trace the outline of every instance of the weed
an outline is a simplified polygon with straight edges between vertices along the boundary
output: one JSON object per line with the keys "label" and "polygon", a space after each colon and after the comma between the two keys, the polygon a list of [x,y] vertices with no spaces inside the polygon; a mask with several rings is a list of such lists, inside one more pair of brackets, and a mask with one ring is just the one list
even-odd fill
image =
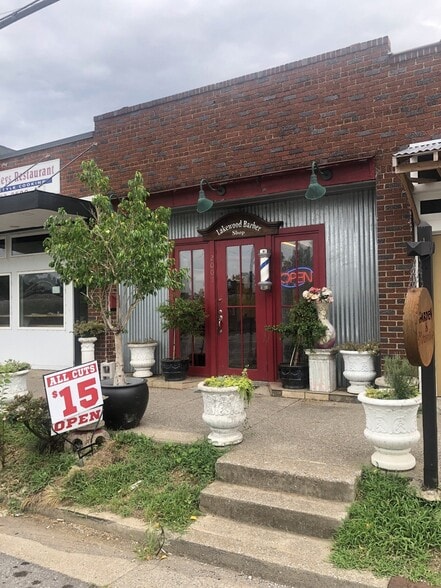
{"label": "weed", "polygon": [[388,474],[377,470],[365,469],[360,479],[357,491],[357,499],[350,507],[348,517],[336,533],[331,559],[335,565],[344,568],[369,569],[378,575],[387,576],[402,575],[413,581],[427,581],[439,586],[441,582],[441,569],[436,570],[432,564],[433,558],[441,553],[441,502],[428,502],[419,497],[407,478],[394,474]]}

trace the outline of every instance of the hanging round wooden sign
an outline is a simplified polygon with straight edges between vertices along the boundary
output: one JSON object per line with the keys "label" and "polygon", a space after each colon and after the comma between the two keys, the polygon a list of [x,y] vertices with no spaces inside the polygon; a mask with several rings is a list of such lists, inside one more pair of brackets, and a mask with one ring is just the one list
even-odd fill
{"label": "hanging round wooden sign", "polygon": [[410,288],[405,299],[403,319],[404,342],[407,358],[412,365],[423,366],[427,367],[431,363],[434,351],[434,328],[433,305],[431,296],[429,292],[426,288]]}

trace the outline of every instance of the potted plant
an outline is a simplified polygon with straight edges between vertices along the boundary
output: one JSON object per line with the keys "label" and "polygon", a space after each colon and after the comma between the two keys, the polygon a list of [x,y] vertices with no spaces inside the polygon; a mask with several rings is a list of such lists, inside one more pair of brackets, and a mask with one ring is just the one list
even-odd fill
{"label": "potted plant", "polygon": [[50,264],[65,282],[84,289],[87,302],[114,337],[115,375],[113,380],[105,380],[102,384],[104,400],[103,415],[107,426],[114,429],[130,428],[138,424],[148,404],[148,387],[144,379],[125,377],[123,360],[123,336],[131,316],[140,301],[163,288],[179,289],[182,285],[183,272],[176,270],[171,253],[174,244],[168,239],[168,227],[171,211],[162,207],[152,210],[147,206],[148,193],[145,189],[141,173],[136,172],[133,180],[128,180],[128,194],[114,207],[109,196],[111,192],[109,179],[93,160],[83,162],[80,178],[88,187],[93,196],[94,213],[90,219],[77,216],[71,217],[62,209],[48,219],[45,225],[49,235],[45,242],[45,251],[52,259]]}
{"label": "potted plant", "polygon": [[267,326],[265,329],[278,333],[283,340],[289,344],[290,356],[289,362],[283,362],[279,364],[279,377],[284,388],[293,389],[304,389],[309,387],[308,359],[305,353],[305,349],[313,349],[317,343],[326,333],[326,326],[320,321],[315,304],[310,300],[303,297],[289,309],[284,322],[276,325]]}
{"label": "potted plant", "polygon": [[17,396],[23,396],[27,394],[27,376],[32,366],[27,362],[9,359],[0,363],[0,379],[2,383],[2,400],[5,402],[10,402]]}
{"label": "potted plant", "polygon": [[81,362],[86,363],[95,360],[95,345],[98,336],[105,331],[105,326],[102,322],[94,320],[89,321],[78,321],[74,323],[73,330],[74,335],[76,335],[81,345]]}
{"label": "potted plant", "polygon": [[379,351],[379,346],[377,342],[370,342],[362,343],[346,342],[337,347],[343,359],[344,367],[343,375],[350,382],[346,392],[353,394],[358,394],[366,389],[374,380],[376,375],[375,362],[375,358]]}
{"label": "potted plant", "polygon": [[130,351],[130,365],[134,368],[133,377],[147,378],[153,375],[151,369],[155,363],[155,350],[157,346],[157,341],[152,339],[149,339],[141,341],[132,341],[127,344]]}
{"label": "potted plant", "polygon": [[411,452],[412,446],[421,438],[417,426],[417,414],[421,401],[417,376],[417,368],[411,365],[406,358],[399,356],[390,356],[385,358],[384,367],[384,377],[387,387],[381,388],[369,387],[358,395],[358,400],[362,403],[366,418],[366,427],[363,435],[374,444],[375,450],[371,457],[372,465],[382,469],[396,471],[403,471],[411,469],[415,466],[415,459]]}
{"label": "potted plant", "polygon": [[240,375],[211,376],[198,384],[198,389],[202,392],[204,410],[202,417],[205,423],[209,426],[211,431],[207,438],[214,446],[226,446],[240,443],[243,439],[243,435],[240,429],[246,418],[245,409],[254,395],[254,384],[247,374],[247,370],[245,368]]}
{"label": "potted plant", "polygon": [[185,297],[181,295],[159,306],[158,310],[162,317],[164,331],[172,331],[171,357],[165,358],[161,361],[162,371],[165,381],[177,381],[185,379],[188,368],[189,362],[188,358],[176,357],[177,335],[183,336],[187,335],[196,336],[204,334],[205,322],[207,315],[205,311],[205,302],[203,297],[197,295],[193,298]]}

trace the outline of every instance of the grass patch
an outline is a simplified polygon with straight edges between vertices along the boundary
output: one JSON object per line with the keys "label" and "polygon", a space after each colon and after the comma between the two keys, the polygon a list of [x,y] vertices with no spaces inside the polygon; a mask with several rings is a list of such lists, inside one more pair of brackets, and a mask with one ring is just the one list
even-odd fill
{"label": "grass patch", "polygon": [[0,475],[0,503],[12,512],[20,512],[48,486],[61,476],[66,475],[76,460],[75,455],[66,453],[55,452],[42,450],[40,441],[21,423],[6,423],[3,434],[5,459]]}
{"label": "grass patch", "polygon": [[425,581],[437,586],[441,586],[441,502],[429,502],[419,497],[407,478],[396,474],[391,474],[371,469],[364,469],[358,484],[356,501],[351,505],[347,518],[336,534],[331,557],[332,562],[339,567],[350,569],[368,569],[380,576],[403,576],[412,581]]}
{"label": "grass patch", "polygon": [[176,532],[186,528],[193,517],[199,514],[198,506],[200,491],[213,480],[215,475],[215,462],[225,452],[214,447],[205,440],[188,445],[169,443],[157,443],[144,436],[126,432],[116,434],[111,442],[107,443],[81,468],[76,468],[60,486],[59,497],[63,502],[113,512],[122,516],[132,516],[140,518],[151,524],[158,524]]}

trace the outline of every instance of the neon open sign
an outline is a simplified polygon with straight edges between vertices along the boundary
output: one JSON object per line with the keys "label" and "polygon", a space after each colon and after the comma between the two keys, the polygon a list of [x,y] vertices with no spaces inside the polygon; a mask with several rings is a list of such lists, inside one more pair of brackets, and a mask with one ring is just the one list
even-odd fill
{"label": "neon open sign", "polygon": [[313,283],[313,271],[311,268],[302,266],[297,268],[293,268],[281,273],[281,283],[282,287],[287,288],[295,288],[303,285],[306,283]]}

